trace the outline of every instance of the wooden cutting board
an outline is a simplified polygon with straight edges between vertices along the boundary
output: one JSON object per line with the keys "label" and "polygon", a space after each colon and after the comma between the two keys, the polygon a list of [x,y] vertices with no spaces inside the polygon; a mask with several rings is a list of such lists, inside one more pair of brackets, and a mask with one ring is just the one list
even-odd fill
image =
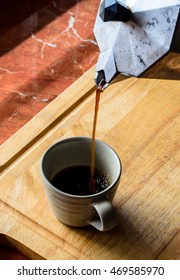
{"label": "wooden cutting board", "polygon": [[[180,170],[179,165],[180,153],[179,149],[180,141],[180,80],[172,78],[172,71],[166,58],[166,63],[154,68],[144,76],[140,78],[124,77],[120,75],[113,82],[101,95],[96,137],[110,144],[117,152],[121,159],[123,168],[121,181],[113,203],[117,210],[118,218],[118,227],[108,232],[102,233],[91,227],[76,229],[65,226],[53,216],[49,207],[41,181],[39,167],[41,157],[49,146],[60,139],[73,136],[91,136],[95,97],[95,88],[93,79],[95,71],[94,67],[87,72],[82,77],[37,115],[0,148],[0,166],[1,170],[0,185],[0,242],[4,242],[14,247],[32,259],[180,259]],[[163,78],[159,78],[159,69],[165,69],[160,73],[166,73]],[[180,71],[176,68],[176,74]]]}

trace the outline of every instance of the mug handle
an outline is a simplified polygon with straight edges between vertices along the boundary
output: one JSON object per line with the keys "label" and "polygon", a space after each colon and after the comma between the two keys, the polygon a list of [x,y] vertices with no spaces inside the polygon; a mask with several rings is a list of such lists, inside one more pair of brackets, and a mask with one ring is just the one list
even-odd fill
{"label": "mug handle", "polygon": [[94,220],[89,223],[89,224],[93,226],[100,231],[106,231],[111,229],[116,226],[117,222],[117,216],[115,211],[111,203],[107,200],[102,200],[92,204],[92,205],[96,211],[99,217],[99,219]]}

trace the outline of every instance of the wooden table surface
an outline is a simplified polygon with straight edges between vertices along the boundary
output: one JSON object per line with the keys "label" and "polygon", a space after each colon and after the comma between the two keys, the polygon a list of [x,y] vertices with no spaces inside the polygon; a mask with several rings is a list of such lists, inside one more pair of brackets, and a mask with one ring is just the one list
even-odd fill
{"label": "wooden table surface", "polygon": [[117,152],[121,158],[123,169],[121,181],[113,203],[118,215],[118,224],[116,228],[108,232],[102,233],[90,227],[81,229],[70,228],[57,221],[49,208],[40,177],[39,166],[40,159],[45,150],[52,144],[60,139],[75,136],[91,136],[95,96],[94,76],[95,68],[91,69],[69,88],[52,102],[6,142],[0,147],[0,169],[1,173],[0,182],[1,189],[0,196],[0,242],[15,248],[29,258],[36,259],[180,259],[180,189],[179,149],[180,137],[180,85],[179,56],[171,54],[140,78],[118,76],[108,88],[101,95],[96,137],[110,144]]}

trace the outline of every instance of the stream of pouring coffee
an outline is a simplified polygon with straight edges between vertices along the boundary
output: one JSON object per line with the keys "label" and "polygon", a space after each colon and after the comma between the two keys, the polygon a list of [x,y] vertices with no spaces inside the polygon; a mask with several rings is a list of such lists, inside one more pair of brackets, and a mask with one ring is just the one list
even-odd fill
{"label": "stream of pouring coffee", "polygon": [[91,193],[95,193],[96,191],[96,185],[94,176],[95,168],[95,137],[97,121],[98,111],[99,107],[100,95],[103,90],[103,86],[105,85],[101,84],[96,90],[95,107],[94,113],[93,128],[92,137],[91,154],[91,162],[90,177],[90,181],[89,188]]}

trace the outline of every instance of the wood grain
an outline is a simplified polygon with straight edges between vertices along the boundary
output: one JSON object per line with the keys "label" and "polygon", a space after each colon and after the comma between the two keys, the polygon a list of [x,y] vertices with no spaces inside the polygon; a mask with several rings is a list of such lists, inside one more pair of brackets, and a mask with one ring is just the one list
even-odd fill
{"label": "wood grain", "polygon": [[[123,168],[122,177],[114,202],[118,215],[118,226],[109,232],[101,233],[90,227],[81,229],[70,228],[57,221],[52,214],[48,205],[40,177],[39,166],[41,156],[49,146],[60,139],[73,136],[90,136],[92,131],[92,125],[94,109],[95,91],[93,80],[94,67],[64,93],[55,100],[0,148],[1,159],[0,198],[0,240],[11,245],[32,259],[180,259],[179,233],[180,221],[180,170],[179,165],[180,151],[179,147],[180,139],[180,82],[176,79],[158,79],[150,77],[150,72],[143,77],[137,78],[119,76],[114,81],[101,95],[96,137],[110,144],[117,152],[121,159]],[[156,77],[157,69],[154,74]]]}

